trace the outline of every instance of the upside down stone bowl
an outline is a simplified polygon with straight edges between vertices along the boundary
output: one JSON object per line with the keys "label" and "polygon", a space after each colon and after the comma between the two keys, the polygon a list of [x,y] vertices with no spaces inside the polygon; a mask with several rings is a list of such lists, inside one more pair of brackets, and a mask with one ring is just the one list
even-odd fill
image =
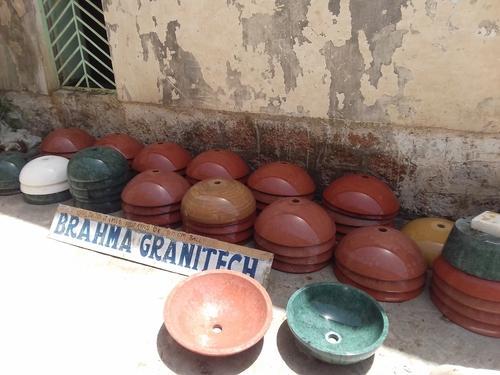
{"label": "upside down stone bowl", "polygon": [[392,281],[410,280],[421,276],[427,271],[427,265],[416,243],[398,230],[384,226],[372,226],[357,229],[346,235],[339,244],[335,253],[336,262],[351,271],[363,276],[379,280]]}
{"label": "upside down stone bowl", "polygon": [[458,219],[455,223],[446,243],[443,248],[442,256],[447,262],[456,268],[466,273],[477,277],[483,279],[500,282],[500,238],[474,229],[471,226],[472,217]]}
{"label": "upside down stone bowl", "polygon": [[166,329],[175,341],[185,348],[198,354],[210,356],[227,356],[241,352],[253,346],[263,337],[270,325],[272,318],[272,306],[270,297],[264,288],[255,280],[243,274],[234,271],[224,270],[213,270],[199,273],[187,278],[176,286],[167,298],[164,309],[164,320]]}
{"label": "upside down stone bowl", "polygon": [[68,179],[72,182],[98,182],[109,179],[121,179],[129,172],[128,162],[121,153],[112,148],[104,147],[90,147],[78,152],[70,161],[68,165]]}
{"label": "upside down stone bowl", "polygon": [[295,196],[308,195],[314,193],[316,187],[313,180],[304,169],[297,165],[286,162],[274,162],[263,165],[250,175],[248,181],[248,185],[251,189],[268,194],[283,196]]}
{"label": "upside down stone bowl", "polygon": [[142,143],[136,139],[126,134],[118,133],[112,133],[114,134],[109,134],[101,138],[95,142],[95,146],[102,146],[109,147],[113,148],[121,153],[126,159],[130,160],[134,158],[144,147]]}
{"label": "upside down stone bowl", "polygon": [[43,140],[41,144],[41,150],[43,153],[56,154],[64,154],[73,153],[85,148],[92,146],[95,142],[95,138],[82,129],[74,128],[58,128],[49,133]]}
{"label": "upside down stone bowl", "polygon": [[420,218],[410,221],[400,230],[415,241],[419,247],[430,268],[436,258],[440,255],[450,233],[454,223],[448,220],[440,218],[427,218]]}
{"label": "upside down stone bowl", "polygon": [[19,188],[19,176],[20,172],[26,163],[26,156],[19,152],[4,152],[0,154],[0,195],[9,195],[7,194],[18,192]]}
{"label": "upside down stone bowl", "polygon": [[293,294],[289,300],[286,309],[288,324],[292,333],[297,340],[301,349],[322,361],[335,364],[352,364],[370,357],[384,341],[388,333],[389,324],[388,319],[382,307],[372,297],[360,290],[350,286],[331,282],[322,282],[307,285]]}
{"label": "upside down stone bowl", "polygon": [[202,180],[212,178],[240,179],[246,176],[250,171],[249,167],[239,155],[229,150],[214,149],[203,152],[196,156],[189,164],[186,171],[187,176],[196,180]]}
{"label": "upside down stone bowl", "polygon": [[240,182],[235,180],[214,178],[202,181],[191,187],[183,197],[181,205],[181,212],[184,220],[195,222],[201,224],[213,225],[218,224],[234,224],[247,219],[249,216],[253,215],[256,209],[255,199],[249,189]]}
{"label": "upside down stone bowl", "polygon": [[166,143],[152,144],[143,148],[136,156],[132,164],[132,168],[137,171],[140,172],[151,169],[157,169],[168,172],[173,171],[177,172],[185,169],[192,158],[191,154],[181,146],[175,143],[170,142]]}
{"label": "upside down stone bowl", "polygon": [[155,169],[142,172],[133,178],[126,186],[121,195],[123,201],[128,204],[143,207],[156,207],[169,205],[179,203],[190,187],[190,185],[185,178],[174,172],[168,172]]}
{"label": "upside down stone bowl", "polygon": [[325,210],[325,209],[316,203],[306,199],[296,198],[284,198],[273,203],[264,209],[257,219],[255,226],[255,230],[258,235],[266,240],[282,246],[295,247],[304,247],[315,246],[331,240],[335,235],[336,229],[335,224]]}
{"label": "upside down stone bowl", "polygon": [[382,181],[375,177],[362,174],[349,174],[341,177],[332,182],[323,193],[323,199],[331,205],[340,209],[346,212],[362,215],[379,216],[389,216],[393,215],[399,211],[400,205],[398,200],[389,186]]}

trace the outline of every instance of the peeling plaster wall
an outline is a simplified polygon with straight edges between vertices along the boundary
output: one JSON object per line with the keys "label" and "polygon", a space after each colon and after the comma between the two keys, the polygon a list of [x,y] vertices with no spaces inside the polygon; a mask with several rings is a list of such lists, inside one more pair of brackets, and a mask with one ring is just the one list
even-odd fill
{"label": "peeling plaster wall", "polygon": [[0,90],[26,90],[37,93],[46,93],[57,84],[57,77],[53,76],[53,67],[47,57],[48,51],[44,48],[40,22],[34,0],[0,0]]}
{"label": "peeling plaster wall", "polygon": [[111,45],[119,99],[123,101],[145,102],[174,106],[340,119],[363,122],[389,123],[413,126],[425,126],[493,133],[500,131],[500,2],[493,0],[257,0],[250,1],[236,0],[138,0],[132,1],[104,0],[105,13]]}
{"label": "peeling plaster wall", "polygon": [[51,97],[15,92],[0,92],[11,105],[13,110],[20,113],[20,121],[39,135],[45,135],[50,129],[63,125],[83,128],[98,136],[114,132],[126,132],[148,143],[168,140],[179,143],[195,154],[214,147],[230,148],[246,159],[253,168],[272,160],[286,160],[305,166],[314,178],[320,192],[335,178],[346,172],[361,171],[378,176],[388,182],[400,198],[403,210],[410,215],[433,215],[457,218],[463,215],[479,214],[485,209],[500,211],[500,135],[476,133],[473,137],[467,132],[427,128],[411,128],[386,124],[356,124],[339,120],[238,113],[193,109],[168,108],[164,106],[120,101],[113,95],[90,92],[58,90]]}

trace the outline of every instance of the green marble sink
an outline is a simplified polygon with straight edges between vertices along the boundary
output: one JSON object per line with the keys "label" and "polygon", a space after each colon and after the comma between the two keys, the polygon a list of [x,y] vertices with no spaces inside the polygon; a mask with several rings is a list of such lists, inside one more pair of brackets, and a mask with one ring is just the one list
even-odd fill
{"label": "green marble sink", "polygon": [[26,155],[22,153],[18,152],[4,152],[0,154],[0,194],[7,195],[12,192],[18,193],[19,188],[19,175],[21,170],[26,163]]}
{"label": "green marble sink", "polygon": [[90,189],[81,189],[70,187],[71,194],[77,199],[84,201],[92,201],[115,200],[121,198],[121,193],[125,186],[125,182],[121,184],[104,189],[98,189],[94,190]]}
{"label": "green marble sink", "polygon": [[69,191],[70,190],[66,190],[61,192],[51,194],[39,195],[35,195],[27,194],[23,193],[23,197],[25,201],[30,204],[39,205],[45,205],[57,203],[65,201],[71,199],[71,195]]}
{"label": "green marble sink", "polygon": [[118,185],[123,185],[127,183],[132,177],[132,173],[128,172],[130,173],[125,173],[121,176],[113,178],[108,178],[108,179],[96,182],[82,182],[70,180],[68,182],[71,188],[78,190],[93,190],[95,191],[100,190],[104,190],[112,188]]}
{"label": "green marble sink", "polygon": [[68,180],[71,182],[81,182],[85,183],[94,182],[100,182],[104,180],[111,180],[116,178],[120,178],[129,171],[128,163],[121,153],[109,147],[90,147],[78,152],[73,156],[68,165]]}
{"label": "green marble sink", "polygon": [[471,228],[471,223],[472,217],[468,217],[457,220],[444,246],[442,254],[446,261],[456,268],[464,272],[482,279],[493,281],[500,281],[500,238]]}
{"label": "green marble sink", "polygon": [[325,362],[336,364],[351,364],[369,358],[384,341],[388,333],[389,321],[383,309],[377,301],[363,291],[347,285],[330,282],[323,282],[308,285],[296,291],[289,299],[286,310],[289,327],[302,349],[313,356]]}

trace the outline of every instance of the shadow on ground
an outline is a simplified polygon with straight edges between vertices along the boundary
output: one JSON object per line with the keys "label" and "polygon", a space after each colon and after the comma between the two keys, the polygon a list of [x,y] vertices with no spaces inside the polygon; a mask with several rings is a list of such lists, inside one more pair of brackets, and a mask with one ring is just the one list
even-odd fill
{"label": "shadow on ground", "polygon": [[263,346],[263,340],[261,340],[255,345],[249,349],[241,353],[232,356],[224,357],[209,357],[196,354],[185,349],[175,342],[166,329],[163,324],[158,332],[157,341],[157,349],[162,362],[171,370],[177,374],[203,374],[208,375],[212,374],[223,375],[239,374],[252,365],[259,356]]}
{"label": "shadow on ground", "polygon": [[341,375],[346,374],[366,374],[370,369],[373,363],[374,356],[356,364],[350,365],[333,365],[322,362],[302,352],[296,344],[296,340],[290,330],[286,320],[281,325],[277,334],[277,347],[282,358],[289,368],[298,374],[316,375],[337,374]]}

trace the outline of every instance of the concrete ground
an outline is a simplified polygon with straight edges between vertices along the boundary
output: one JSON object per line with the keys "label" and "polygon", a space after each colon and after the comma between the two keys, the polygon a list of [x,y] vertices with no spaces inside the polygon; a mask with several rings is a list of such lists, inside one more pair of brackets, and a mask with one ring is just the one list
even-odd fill
{"label": "concrete ground", "polygon": [[[427,291],[414,300],[400,304],[383,304],[390,319],[390,331],[386,341],[373,357],[359,364],[348,366],[331,366],[308,357],[297,350],[287,324],[284,308],[289,297],[296,289],[308,283],[335,279],[330,267],[314,274],[296,275],[273,271],[269,288],[274,307],[273,323],[262,341],[244,353],[228,358],[205,358],[186,351],[171,339],[163,326],[162,315],[164,301],[169,292],[184,276],[134,263],[55,241],[46,237],[56,205],[34,206],[25,204],[19,196],[0,197],[0,275],[2,303],[0,310],[0,374],[163,374],[167,373],[188,374],[364,374],[491,373],[485,370],[500,370],[500,340],[477,335],[449,322],[432,304]],[[450,367],[436,367],[443,364],[454,365]]]}

